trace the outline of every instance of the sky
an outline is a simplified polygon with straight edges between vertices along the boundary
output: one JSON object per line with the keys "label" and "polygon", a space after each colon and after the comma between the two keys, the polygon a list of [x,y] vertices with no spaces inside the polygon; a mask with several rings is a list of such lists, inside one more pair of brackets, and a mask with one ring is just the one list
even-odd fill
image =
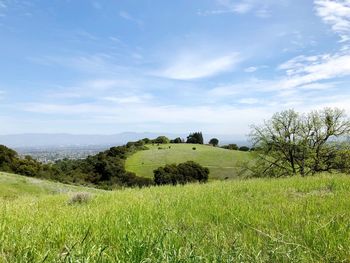
{"label": "sky", "polygon": [[145,132],[184,133],[194,131],[215,134],[227,134],[241,136],[248,134],[251,126],[271,117],[274,112],[291,109],[303,112],[326,107],[337,107],[350,112],[350,0],[129,0],[0,0],[0,134],[33,133],[111,134],[128,131]]}

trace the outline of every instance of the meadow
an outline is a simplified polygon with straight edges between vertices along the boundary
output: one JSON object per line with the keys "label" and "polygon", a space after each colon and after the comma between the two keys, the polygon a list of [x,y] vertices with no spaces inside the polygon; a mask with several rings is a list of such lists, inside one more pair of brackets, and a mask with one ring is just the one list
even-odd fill
{"label": "meadow", "polygon": [[[97,191],[90,194],[92,198],[85,203],[70,204],[74,191],[57,193],[42,192],[35,195],[14,195],[10,198],[0,196],[0,262],[350,262],[350,176],[338,174],[334,175],[325,174],[307,178],[293,177],[282,179],[259,179],[220,181],[215,181],[205,184],[193,184],[182,186],[167,186],[138,189],[128,189],[111,192]],[[3,182],[12,175],[5,175]]]}
{"label": "meadow", "polygon": [[[146,145],[148,150],[139,151],[127,158],[125,165],[126,170],[136,173],[139,176],[149,178],[153,178],[153,171],[159,167],[168,164],[179,163],[189,161],[189,160],[194,161],[210,169],[210,179],[215,179],[236,178],[240,176],[240,172],[243,162],[251,160],[251,153],[247,152],[235,151],[205,145],[195,144],[167,144],[159,146],[153,145]],[[197,150],[192,150],[194,146]]]}

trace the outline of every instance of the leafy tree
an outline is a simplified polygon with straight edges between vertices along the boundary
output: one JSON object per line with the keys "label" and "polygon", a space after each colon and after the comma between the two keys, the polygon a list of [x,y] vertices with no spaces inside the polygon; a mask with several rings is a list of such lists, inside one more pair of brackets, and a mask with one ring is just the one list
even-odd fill
{"label": "leafy tree", "polygon": [[163,167],[159,167],[158,169],[154,170],[154,182],[156,185],[173,184],[171,185],[181,184],[185,184],[189,182],[204,182],[208,181],[209,169],[204,167],[192,161],[187,162],[178,164],[179,165],[173,164],[169,164]]}
{"label": "leafy tree", "polygon": [[241,151],[245,151],[246,152],[250,150],[250,148],[246,146],[241,146],[241,148],[240,146],[238,150]]}
{"label": "leafy tree", "polygon": [[195,132],[188,135],[187,139],[186,143],[197,144],[203,144],[204,142],[202,132]]}
{"label": "leafy tree", "polygon": [[176,138],[172,140],[170,140],[170,143],[183,143],[183,139],[182,139],[179,137]]}
{"label": "leafy tree", "polygon": [[214,147],[218,146],[219,142],[220,141],[216,138],[212,138],[211,140],[210,138],[209,144],[213,145]]}
{"label": "leafy tree", "polygon": [[13,172],[13,171],[15,168],[15,164],[18,158],[17,152],[3,145],[0,145],[0,170],[2,171],[9,172]]}
{"label": "leafy tree", "polygon": [[255,152],[259,158],[254,169],[255,175],[268,176],[276,176],[295,175],[299,173],[303,176],[323,171],[329,171],[333,169],[337,169],[336,160],[337,160],[339,145],[336,141],[342,138],[350,133],[350,123],[343,110],[326,108],[320,111],[313,111],[307,114],[300,114],[292,110],[283,111],[275,114],[270,120],[265,122],[262,126],[253,126],[251,136],[255,148]]}
{"label": "leafy tree", "polygon": [[160,136],[153,140],[154,143],[161,144],[167,144],[171,141],[165,136]]}

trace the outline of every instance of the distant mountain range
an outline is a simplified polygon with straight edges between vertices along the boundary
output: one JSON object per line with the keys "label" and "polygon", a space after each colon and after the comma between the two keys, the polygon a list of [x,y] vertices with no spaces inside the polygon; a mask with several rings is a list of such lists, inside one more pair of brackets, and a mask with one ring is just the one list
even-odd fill
{"label": "distant mountain range", "polygon": [[[24,147],[56,147],[79,146],[116,145],[121,145],[126,143],[129,141],[135,141],[144,138],[156,138],[157,136],[164,135],[170,138],[175,138],[177,137],[186,138],[187,134],[154,133],[148,132],[136,133],[138,132],[124,132],[119,134],[107,135],[85,135],[57,133],[58,134],[42,134],[36,133],[5,135],[0,135],[0,144],[15,148]],[[242,145],[247,143],[243,136],[217,135],[204,135],[206,141],[214,137],[218,138],[220,140],[220,144],[235,143]]]}

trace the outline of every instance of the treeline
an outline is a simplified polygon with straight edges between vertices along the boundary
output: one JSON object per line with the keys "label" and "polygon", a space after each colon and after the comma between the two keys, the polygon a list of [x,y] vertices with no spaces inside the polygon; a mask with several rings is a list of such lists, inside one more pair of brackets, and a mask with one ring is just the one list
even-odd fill
{"label": "treeline", "polygon": [[147,178],[139,177],[132,173],[125,170],[125,161],[128,156],[136,151],[145,149],[144,146],[150,140],[146,139],[135,142],[130,142],[123,146],[117,146],[93,156],[88,156],[86,159],[76,160],[63,159],[52,164],[43,164],[35,160],[28,155],[21,159],[15,151],[0,144],[0,170],[6,172],[19,174],[27,176],[53,180],[65,183],[70,183],[86,185],[93,185],[101,188],[108,189],[118,186],[145,186],[153,184],[153,180]]}

